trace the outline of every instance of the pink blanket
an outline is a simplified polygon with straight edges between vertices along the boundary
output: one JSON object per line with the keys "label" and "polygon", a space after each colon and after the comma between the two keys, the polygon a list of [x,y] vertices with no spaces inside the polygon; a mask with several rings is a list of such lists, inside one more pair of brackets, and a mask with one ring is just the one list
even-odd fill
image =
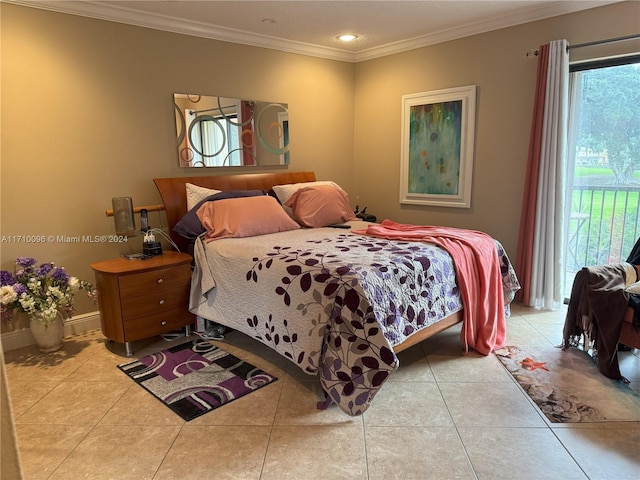
{"label": "pink blanket", "polygon": [[506,339],[506,327],[500,267],[495,242],[489,235],[478,231],[437,226],[420,226],[396,223],[385,219],[381,224],[370,225],[366,230],[353,231],[356,233],[394,240],[419,241],[433,243],[445,249],[452,257],[457,275],[457,280],[464,306],[461,340],[465,347],[465,351],[471,348],[486,356],[494,350],[504,346]]}

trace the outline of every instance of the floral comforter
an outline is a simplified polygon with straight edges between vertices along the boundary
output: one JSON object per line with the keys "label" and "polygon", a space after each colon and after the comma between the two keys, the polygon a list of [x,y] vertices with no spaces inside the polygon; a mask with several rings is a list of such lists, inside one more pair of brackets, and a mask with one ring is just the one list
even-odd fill
{"label": "floral comforter", "polygon": [[[318,374],[327,399],[325,405],[335,403],[348,415],[359,415],[367,409],[378,390],[398,367],[398,360],[392,348],[416,332],[462,309],[462,305],[451,258],[445,250],[432,244],[379,239],[331,228],[297,230],[248,238],[223,239],[207,243],[198,240],[195,249],[196,266],[192,280],[190,310],[196,314],[254,337],[298,365],[309,374]],[[503,279],[503,304],[508,316],[510,303],[519,286],[510,262],[501,245],[496,241]],[[356,221],[350,222],[355,230],[367,225]]]}

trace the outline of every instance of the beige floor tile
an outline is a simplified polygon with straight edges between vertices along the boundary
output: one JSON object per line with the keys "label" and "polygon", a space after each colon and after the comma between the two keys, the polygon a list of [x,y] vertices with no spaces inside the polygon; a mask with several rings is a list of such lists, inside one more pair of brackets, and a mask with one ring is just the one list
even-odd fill
{"label": "beige floor tile", "polygon": [[[32,381],[38,381],[43,379],[57,381],[62,381],[81,366],[88,361],[89,356],[77,353],[72,353],[69,349],[65,348],[56,352],[45,354],[40,353],[35,347],[26,347],[9,353],[13,353],[11,360],[5,359],[7,376],[10,384],[13,380]],[[21,354],[16,354],[19,350]]]}
{"label": "beige floor tile", "polygon": [[535,312],[539,311],[535,309],[516,302],[513,302],[510,306],[512,315],[526,315]]}
{"label": "beige floor tile", "polygon": [[563,341],[564,318],[556,318],[555,320],[542,318],[535,321],[527,319],[528,323],[547,339],[551,345],[561,345]]}
{"label": "beige floor tile", "polygon": [[188,425],[183,428],[171,447],[153,480],[194,480],[213,479],[244,480],[259,479],[267,449],[271,428],[264,426],[198,426]]}
{"label": "beige floor tile", "polygon": [[71,480],[76,479],[107,480],[141,480],[152,479],[179,432],[181,427],[157,426],[96,426],[61,464],[50,478],[50,480]]}
{"label": "beige floor tile", "polygon": [[63,348],[55,352],[44,354],[40,353],[36,345],[32,345],[9,351],[4,351],[5,363],[10,364],[14,363],[24,365],[34,361],[51,365],[57,365],[65,359],[82,357],[86,352],[96,348],[103,342],[104,338],[99,330],[92,330],[81,334],[65,336],[63,342]]}
{"label": "beige floor tile", "polygon": [[104,341],[91,350],[91,356],[88,360],[110,360],[113,365],[121,364],[126,362],[132,360],[132,357],[128,357],[123,353],[115,352],[109,345],[115,342],[108,342]]}
{"label": "beige floor tile", "polygon": [[445,427],[453,425],[452,419],[447,409],[437,385],[433,383],[423,382],[396,382],[384,384],[381,390],[377,394],[368,410],[363,414],[365,427],[378,426],[426,426]]}
{"label": "beige floor tile", "polygon": [[512,303],[511,306],[512,313],[515,313],[528,319],[531,318],[535,318],[541,320],[557,321],[558,318],[565,318],[567,306],[562,306],[559,310],[548,311],[536,308],[526,306],[516,303]]}
{"label": "beige floor tile", "polygon": [[365,439],[368,462],[368,480],[390,480],[394,479],[411,480],[476,479],[457,431],[452,427],[366,427]]}
{"label": "beige floor tile", "polygon": [[14,417],[17,418],[36,403],[42,398],[56,387],[59,383],[58,381],[48,380],[36,381],[16,380],[14,379],[8,387]]}
{"label": "beige floor tile", "polygon": [[324,410],[317,409],[317,403],[324,400],[324,398],[319,381],[300,382],[287,375],[283,382],[282,390],[274,421],[274,425],[309,425],[362,423],[361,417],[353,417],[346,414],[336,405],[332,405]]}
{"label": "beige floor tile", "polygon": [[628,351],[626,352],[619,352],[619,363],[621,374],[625,377],[632,382],[640,382],[640,357],[634,354],[633,352]]}
{"label": "beige floor tile", "polygon": [[364,432],[361,424],[352,423],[336,425],[273,426],[262,474],[261,480],[273,480],[294,479],[315,480],[340,479],[344,480],[355,479],[367,480]]}
{"label": "beige floor tile", "polygon": [[562,325],[559,330],[554,326],[549,329],[549,324],[532,326],[532,322],[522,319],[508,319],[507,324],[507,328],[506,345],[524,346],[527,345],[546,345],[550,343],[557,345],[561,343],[562,339]]}
{"label": "beige floor tile", "polygon": [[543,428],[496,428],[484,429],[459,427],[458,430],[477,476],[478,480],[535,480],[575,480],[587,478],[576,463],[549,429]]}
{"label": "beige floor tile", "polygon": [[510,375],[505,370],[497,358],[493,354],[485,356],[472,351],[463,355],[459,354],[453,355],[443,355],[436,353],[427,357],[435,378],[439,382],[508,382],[512,381]]}
{"label": "beige floor tile", "polygon": [[130,386],[102,418],[99,422],[100,425],[175,425],[179,426],[184,425],[185,421],[150,393],[136,383],[129,379]]}
{"label": "beige floor tile", "polygon": [[419,345],[427,356],[436,352],[443,354],[458,355],[462,355],[464,348],[460,336],[462,323],[458,323],[450,328],[431,337],[423,341]]}
{"label": "beige floor tile", "polygon": [[397,355],[400,367],[388,378],[387,382],[406,382],[410,381],[425,382],[436,382],[428,361],[420,345],[418,345],[401,352]]}
{"label": "beige floor tile", "polygon": [[[246,335],[230,331],[218,346],[278,377],[278,381],[187,423],[120,371],[116,365],[130,361],[121,344],[107,343],[99,330],[65,339],[64,350],[44,356],[33,347],[4,352],[25,479],[176,479],[233,478],[262,480],[332,478],[385,479],[474,478],[478,480],[508,478],[622,480],[633,477],[639,471],[640,422],[573,424],[549,424],[493,355],[462,354],[459,324],[399,354],[401,369],[383,386],[365,415],[351,418],[334,405],[322,412],[315,404],[324,399],[317,376],[306,375],[296,365]],[[565,311],[547,312],[515,305],[507,327],[523,345],[552,340],[564,323]],[[621,353],[621,368],[636,390],[640,390],[640,351]],[[157,336],[134,343],[134,358],[186,341],[184,336],[168,342]],[[395,450],[386,447],[392,437]]]}
{"label": "beige floor tile", "polygon": [[66,425],[16,425],[16,432],[24,480],[46,480],[91,430],[92,426]]}
{"label": "beige floor tile", "polygon": [[100,330],[93,330],[65,337],[64,342],[64,348],[74,352],[76,354],[83,354],[87,353],[94,354],[104,349],[106,339]]}
{"label": "beige floor tile", "polygon": [[514,382],[506,383],[442,383],[438,384],[443,396],[444,400],[456,426],[461,427],[540,427],[546,425],[541,414]]}
{"label": "beige floor tile", "polygon": [[637,480],[640,476],[640,424],[636,422],[616,423],[616,428],[598,427],[592,424],[590,428],[570,428],[554,429],[555,433],[569,452],[577,461],[590,479]]}
{"label": "beige floor tile", "polygon": [[66,382],[117,382],[126,384],[130,384],[131,379],[116,366],[120,364],[128,362],[119,357],[113,357],[105,355],[97,355],[93,358],[88,360],[68,376],[65,379]]}
{"label": "beige floor tile", "polygon": [[128,385],[120,382],[62,382],[16,419],[16,423],[23,424],[58,424],[81,425],[95,425],[120,398],[129,387]]}

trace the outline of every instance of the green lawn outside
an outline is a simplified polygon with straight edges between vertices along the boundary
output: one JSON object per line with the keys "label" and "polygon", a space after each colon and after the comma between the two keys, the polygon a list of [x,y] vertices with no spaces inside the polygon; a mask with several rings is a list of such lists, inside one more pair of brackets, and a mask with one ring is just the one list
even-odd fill
{"label": "green lawn outside", "polygon": [[[571,211],[573,216],[578,213],[588,216],[581,219],[573,218],[569,225],[569,238],[574,240],[568,244],[578,264],[595,265],[624,260],[640,234],[640,185],[636,191],[606,191],[606,184],[598,188],[572,191]],[[609,177],[613,179],[613,174],[609,168],[582,167],[576,167],[575,177],[584,179],[591,176],[598,177],[600,183]],[[640,172],[636,172],[634,178],[640,178]]]}
{"label": "green lawn outside", "polygon": [[[574,178],[580,178],[592,176],[603,177],[609,177],[613,178],[613,173],[610,168],[596,167],[592,167],[576,166],[574,170]],[[633,179],[640,180],[640,170],[636,170],[633,175]]]}

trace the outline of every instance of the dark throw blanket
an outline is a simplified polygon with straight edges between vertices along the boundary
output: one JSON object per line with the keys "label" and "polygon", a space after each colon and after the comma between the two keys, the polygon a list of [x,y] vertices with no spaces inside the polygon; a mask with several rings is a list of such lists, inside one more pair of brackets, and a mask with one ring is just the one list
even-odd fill
{"label": "dark throw blanket", "polygon": [[585,351],[589,347],[588,343],[593,342],[597,355],[598,370],[604,375],[610,378],[624,380],[620,373],[617,354],[617,347],[625,311],[629,304],[629,296],[625,291],[626,270],[622,264],[613,264],[600,266],[583,268],[576,274],[573,285],[563,332],[563,345],[565,349],[571,346],[577,346],[581,336],[585,335]]}
{"label": "dark throw blanket", "polygon": [[[636,294],[630,294],[629,299],[629,305],[634,311],[633,324],[634,330],[640,334],[640,295]],[[640,239],[639,237],[626,261],[627,262],[634,265],[640,265]],[[638,270],[638,267],[635,268]],[[640,280],[640,274],[639,277]]]}

